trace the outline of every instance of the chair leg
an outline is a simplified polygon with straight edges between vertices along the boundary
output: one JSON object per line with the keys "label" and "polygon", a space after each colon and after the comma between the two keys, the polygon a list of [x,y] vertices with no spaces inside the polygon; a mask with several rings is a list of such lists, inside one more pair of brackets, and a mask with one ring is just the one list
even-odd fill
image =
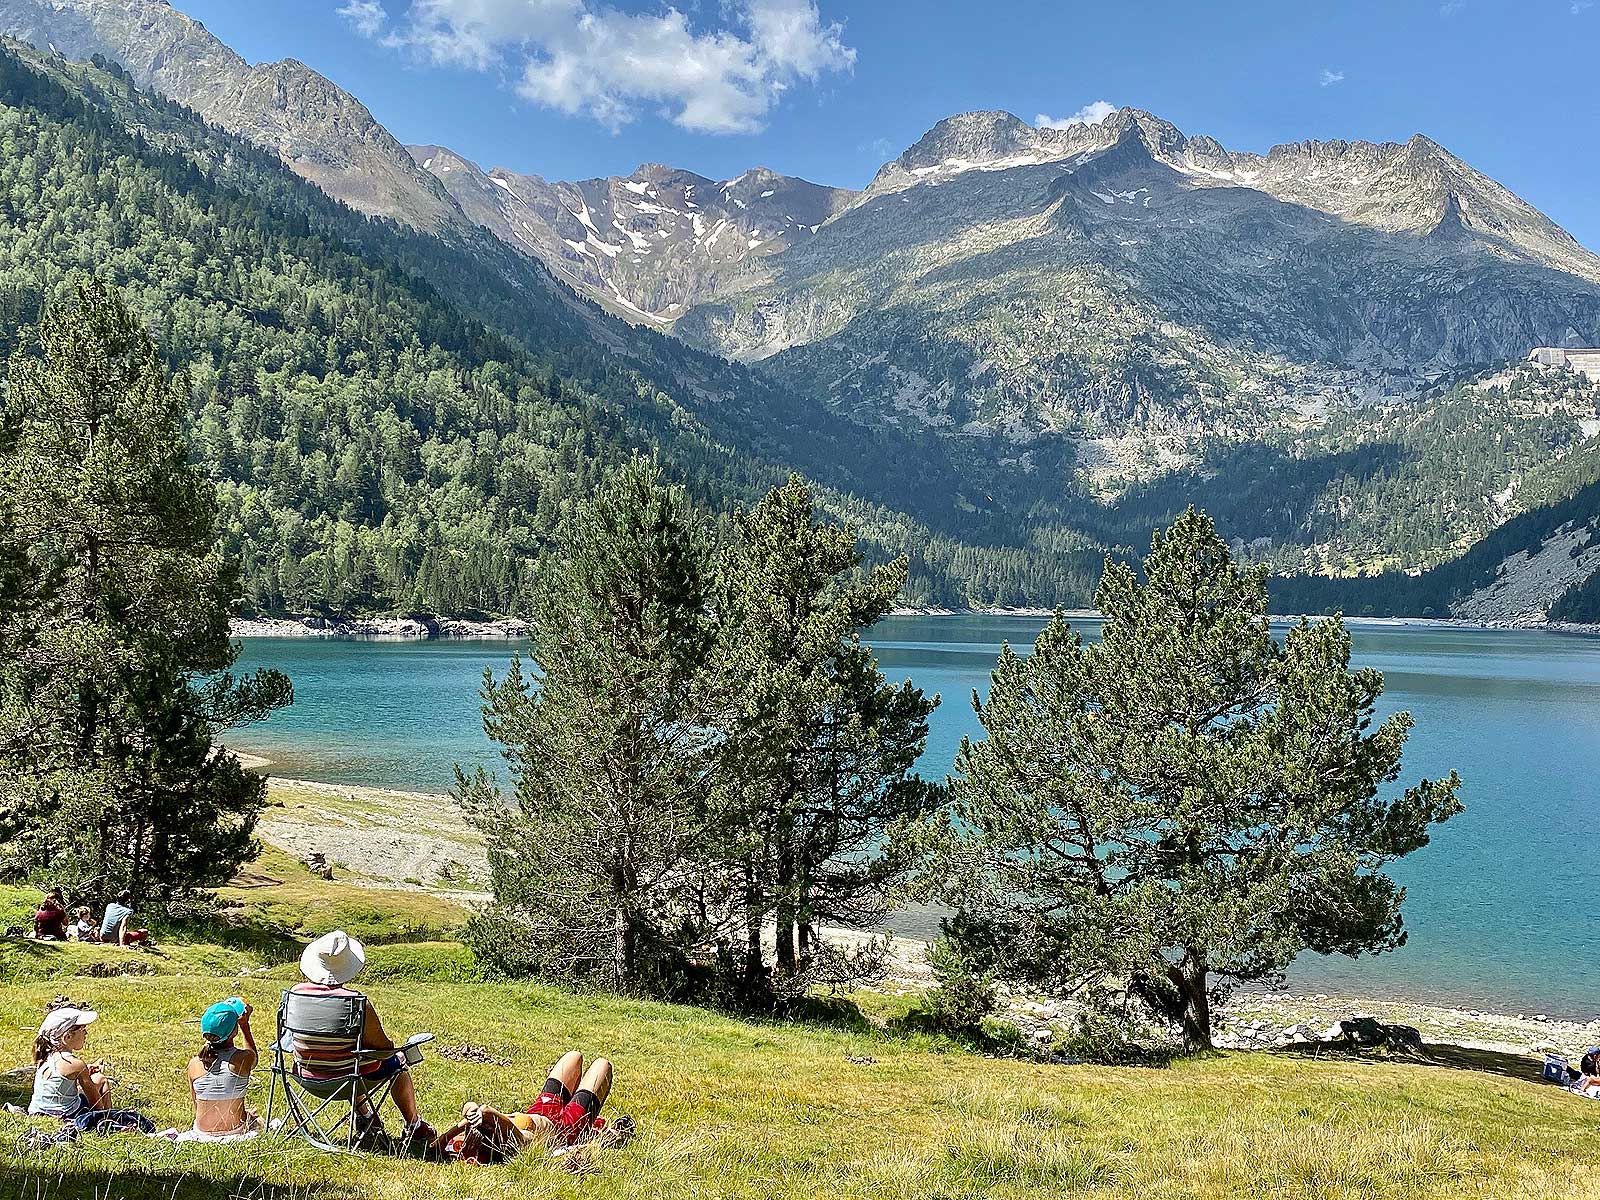
{"label": "chair leg", "polygon": [[[295,1137],[329,1153],[354,1153],[360,1151],[381,1127],[381,1111],[391,1094],[392,1080],[366,1093],[362,1093],[360,1081],[353,1080],[323,1097],[300,1091],[286,1074],[281,1080],[275,1072],[269,1088],[268,1119],[275,1106],[277,1086],[282,1085],[284,1116],[278,1132],[284,1138]],[[338,1120],[327,1119],[334,1113],[341,1114]]]}

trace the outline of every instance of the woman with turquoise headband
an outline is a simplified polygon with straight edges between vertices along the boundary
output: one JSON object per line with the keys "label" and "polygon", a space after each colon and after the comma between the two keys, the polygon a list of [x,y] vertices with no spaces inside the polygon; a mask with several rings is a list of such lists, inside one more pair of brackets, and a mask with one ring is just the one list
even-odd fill
{"label": "woman with turquoise headband", "polygon": [[206,1044],[190,1061],[187,1072],[191,1085],[195,1111],[194,1128],[183,1139],[211,1141],[243,1139],[256,1136],[261,1126],[259,1115],[245,1107],[246,1094],[258,1056],[250,1024],[251,1005],[237,996],[212,1005],[201,1017],[201,1031]]}

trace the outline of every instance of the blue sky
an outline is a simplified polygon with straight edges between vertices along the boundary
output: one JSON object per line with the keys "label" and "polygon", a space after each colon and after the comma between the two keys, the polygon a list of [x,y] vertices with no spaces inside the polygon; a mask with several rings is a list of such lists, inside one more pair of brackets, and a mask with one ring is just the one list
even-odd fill
{"label": "blue sky", "polygon": [[676,11],[660,4],[591,0],[174,0],[252,61],[295,56],[357,94],[402,141],[441,143],[481,163],[563,180],[629,172],[642,161],[662,161],[723,179],[757,165],[831,184],[858,186],[942,117],[971,109],[1004,108],[1026,119],[1067,116],[1099,101],[1150,109],[1191,134],[1207,133],[1232,148],[1254,150],[1305,138],[1400,140],[1422,131],[1538,206],[1590,247],[1600,250],[1600,5],[1586,0],[1129,0],[1109,5],[1056,0],[681,0]]}

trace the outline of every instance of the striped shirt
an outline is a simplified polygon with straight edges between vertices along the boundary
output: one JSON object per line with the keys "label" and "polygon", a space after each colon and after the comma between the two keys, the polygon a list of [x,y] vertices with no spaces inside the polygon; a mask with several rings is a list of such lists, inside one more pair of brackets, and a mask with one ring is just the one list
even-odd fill
{"label": "striped shirt", "polygon": [[[326,1079],[342,1077],[357,1072],[358,1064],[356,1053],[357,1039],[353,1037],[294,1032],[291,1038],[297,1074],[308,1079]],[[347,988],[303,982],[290,988],[291,995],[364,999],[363,994]],[[374,1074],[384,1067],[387,1055],[364,1055],[359,1064],[359,1073],[363,1075]],[[368,1007],[362,1041],[371,1034],[376,1024],[375,1015]]]}

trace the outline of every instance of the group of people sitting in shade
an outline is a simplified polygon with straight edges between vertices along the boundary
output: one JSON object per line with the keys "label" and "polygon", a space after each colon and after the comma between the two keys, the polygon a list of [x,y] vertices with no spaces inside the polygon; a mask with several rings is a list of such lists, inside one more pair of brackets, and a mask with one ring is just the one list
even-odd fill
{"label": "group of people sitting in shade", "polygon": [[130,893],[124,892],[108,903],[98,924],[92,920],[92,909],[81,905],[70,915],[63,889],[57,885],[46,893],[34,915],[34,937],[39,940],[62,941],[99,942],[122,945],[140,945],[149,941],[148,931],[134,925],[135,911]]}
{"label": "group of people sitting in shade", "polygon": [[[335,997],[361,1000],[364,1015],[358,1060],[318,1038],[286,1035],[285,1058],[296,1081],[310,1086],[358,1073],[355,1093],[362,1099],[386,1085],[406,1126],[398,1142],[409,1152],[436,1159],[482,1163],[500,1163],[528,1146],[559,1148],[580,1143],[607,1126],[599,1113],[612,1088],[612,1065],[603,1058],[586,1065],[582,1053],[570,1050],[557,1061],[535,1102],[524,1110],[506,1112],[488,1103],[467,1103],[459,1120],[441,1133],[422,1118],[405,1048],[394,1043],[371,1000],[350,986],[366,963],[364,946],[340,930],[307,945],[300,961],[303,978],[283,997]],[[247,1092],[261,1056],[251,1024],[252,1006],[234,996],[211,1005],[200,1017],[201,1046],[186,1066],[194,1114],[192,1129],[158,1134],[182,1141],[231,1142],[254,1138],[264,1130],[260,1114],[247,1106]],[[155,1129],[145,1118],[117,1110],[113,1085],[102,1065],[88,1060],[85,1053],[98,1012],[64,1005],[51,1010],[40,1025],[34,1047],[35,1076],[28,1114],[70,1122],[77,1129]]]}

